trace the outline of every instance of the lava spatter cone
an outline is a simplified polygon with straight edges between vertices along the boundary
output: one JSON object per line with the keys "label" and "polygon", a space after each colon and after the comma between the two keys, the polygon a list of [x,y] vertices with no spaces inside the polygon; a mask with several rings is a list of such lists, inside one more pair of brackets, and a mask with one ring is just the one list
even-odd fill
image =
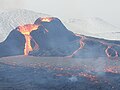
{"label": "lava spatter cone", "polygon": [[12,30],[4,42],[0,43],[0,57],[12,56],[19,55],[23,55],[24,53],[25,40],[24,35],[22,35],[18,30],[17,32],[17,28],[13,30]]}
{"label": "lava spatter cone", "polygon": [[93,58],[106,57],[115,59],[119,57],[120,55],[120,41],[113,41],[96,38],[82,35],[78,34],[76,34],[68,30],[58,18],[50,17],[47,17],[43,18],[38,18],[35,22],[34,24],[29,24],[21,26],[18,27],[11,32],[10,33],[4,42],[0,43],[0,57],[12,56],[19,55],[24,55],[41,56],[45,56],[64,57],[70,57],[89,58]]}
{"label": "lava spatter cone", "polygon": [[[100,39],[92,37],[85,36],[83,35],[75,34],[67,29],[63,24],[58,18],[51,17],[48,17],[44,18],[38,18],[35,22],[34,24],[39,25],[40,25],[37,31],[35,31],[31,32],[31,36],[33,37],[40,47],[41,48],[37,51],[30,53],[31,55],[40,56],[62,56],[73,57],[88,58],[93,57],[91,58],[106,57],[111,58],[112,57],[114,58],[119,57],[119,50],[117,50],[114,48],[110,49],[112,50],[107,50],[107,47],[110,45],[108,44],[113,45],[113,41],[109,41],[111,43],[107,43],[108,41],[103,39]],[[118,48],[120,48],[116,45],[114,45]],[[116,43],[115,41],[114,44]],[[108,56],[109,54],[109,57]]]}
{"label": "lava spatter cone", "polygon": [[21,55],[28,55],[28,54],[30,51],[38,49],[39,47],[35,41],[31,36],[30,34],[33,30],[37,30],[38,26],[39,25],[30,24],[26,24],[28,25],[19,26],[11,32],[7,38],[4,42],[0,43],[0,50],[1,54],[0,52],[0,57],[10,56]]}
{"label": "lava spatter cone", "polygon": [[[40,46],[40,50],[38,51],[37,51],[36,55],[45,56],[66,56],[70,54],[72,54],[72,52],[78,48],[79,48],[79,42],[75,42],[73,41],[78,40],[81,38],[77,36],[73,33],[74,32],[69,31],[58,18],[49,17],[47,18],[38,18],[35,22],[34,24],[36,25],[40,25],[38,29],[39,30],[33,31],[32,30],[31,35],[38,44]],[[33,51],[32,55],[34,53]],[[75,43],[72,43],[73,42]]]}

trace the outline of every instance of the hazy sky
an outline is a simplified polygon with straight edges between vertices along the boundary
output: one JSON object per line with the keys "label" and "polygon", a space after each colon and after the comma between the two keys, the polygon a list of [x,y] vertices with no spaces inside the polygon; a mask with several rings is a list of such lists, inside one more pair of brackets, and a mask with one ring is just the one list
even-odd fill
{"label": "hazy sky", "polygon": [[99,17],[112,24],[120,28],[120,0],[0,0],[0,7],[1,9],[6,8],[22,8],[31,10],[36,11],[42,13],[44,13],[59,17],[65,19],[69,18],[73,18],[90,17]]}

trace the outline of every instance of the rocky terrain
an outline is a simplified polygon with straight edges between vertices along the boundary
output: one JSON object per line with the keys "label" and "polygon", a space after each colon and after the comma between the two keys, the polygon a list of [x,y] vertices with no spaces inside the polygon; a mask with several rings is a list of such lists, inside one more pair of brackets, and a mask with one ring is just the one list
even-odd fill
{"label": "rocky terrain", "polygon": [[0,61],[0,90],[119,90],[120,84],[120,61],[111,60],[111,61],[105,58],[96,58],[82,59],[78,59],[54,57],[38,57],[40,58],[32,57],[17,56],[15,57],[11,57],[1,58]]}
{"label": "rocky terrain", "polygon": [[0,90],[120,90],[120,49],[119,28],[115,27],[112,25],[98,18],[75,19],[71,19],[70,21],[64,23],[59,19],[55,17],[50,17],[49,15],[37,13],[31,11],[21,10],[5,11],[0,12],[0,43]]}
{"label": "rocky terrain", "polygon": [[[33,56],[56,57],[68,57],[87,58],[91,58],[106,57],[112,59],[117,59],[120,55],[120,41],[112,40],[108,40],[92,37],[79,34],[76,34],[68,30],[61,21],[60,19],[53,17],[42,18],[40,17],[33,23],[35,24],[30,24],[16,27],[14,30],[12,30],[6,39],[6,40],[1,43],[0,44],[0,48],[1,54],[0,52],[0,57],[10,56],[21,55],[29,55]],[[33,30],[36,25],[38,27],[36,28]]]}

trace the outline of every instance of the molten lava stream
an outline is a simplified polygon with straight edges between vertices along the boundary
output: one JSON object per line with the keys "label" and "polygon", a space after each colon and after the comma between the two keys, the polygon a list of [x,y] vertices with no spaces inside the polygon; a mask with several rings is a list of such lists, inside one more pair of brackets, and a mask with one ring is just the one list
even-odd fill
{"label": "molten lava stream", "polygon": [[84,42],[85,37],[83,36],[81,36],[77,34],[75,35],[78,36],[81,38],[80,41],[80,47],[71,54],[72,55],[66,56],[69,57],[73,57],[73,55],[75,55],[79,50],[83,48],[85,44],[84,44],[83,40]]}
{"label": "molten lava stream", "polygon": [[28,55],[29,52],[33,50],[31,46],[31,36],[29,35],[24,35],[25,37],[26,43],[25,44],[24,55]]}
{"label": "molten lava stream", "polygon": [[106,50],[105,51],[106,54],[108,58],[112,58],[111,53],[110,55],[108,50],[111,49],[115,52],[115,54],[114,58],[117,58],[118,57],[118,53],[114,48],[113,50],[112,46],[108,46]]}
{"label": "molten lava stream", "polygon": [[[31,40],[32,38],[30,34],[33,30],[37,30],[39,26],[40,25],[28,24],[27,25],[21,26],[18,27],[18,31],[22,33],[25,37],[26,42],[25,42],[24,55],[28,55],[30,51],[32,51],[33,50],[31,44]],[[38,47],[38,46],[34,39],[33,40],[35,43],[35,48]]]}
{"label": "molten lava stream", "polygon": [[[114,58],[114,59],[119,57],[118,52],[117,50],[116,52],[116,50],[112,48],[113,47],[109,45],[111,45],[110,43],[106,43],[106,42],[99,40],[95,40],[106,46],[108,47],[105,49],[105,52],[108,58],[111,59],[109,58]],[[110,49],[111,49],[115,52],[115,56],[113,57],[110,55],[108,51]],[[117,46],[120,46],[120,45],[115,44],[111,44]]]}

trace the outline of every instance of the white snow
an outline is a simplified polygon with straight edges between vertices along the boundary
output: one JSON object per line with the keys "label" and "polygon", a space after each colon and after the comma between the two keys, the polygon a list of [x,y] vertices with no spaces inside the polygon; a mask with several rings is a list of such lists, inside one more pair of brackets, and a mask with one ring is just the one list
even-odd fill
{"label": "white snow", "polygon": [[[90,18],[85,17],[87,18],[74,19],[70,19],[66,21],[64,19],[63,21],[66,27],[70,30],[75,33],[84,34],[82,35],[90,36],[94,37],[107,39],[112,40],[120,40],[120,29],[106,22],[99,18],[91,17],[93,18],[88,17]],[[27,10],[22,9],[19,9],[15,10],[6,10],[4,11],[0,10],[0,42],[4,41],[11,31],[18,26],[21,25],[34,23],[34,22],[37,18],[42,17],[50,16],[50,15],[39,13]]]}
{"label": "white snow", "polygon": [[93,17],[90,18],[86,17],[87,18],[73,19],[69,19],[69,20],[64,22],[64,23],[68,29],[76,33],[83,34],[83,35],[92,36],[94,37],[107,39],[112,40],[120,40],[120,29],[116,27],[111,24],[110,24],[99,18]]}
{"label": "white snow", "polygon": [[50,16],[50,15],[39,13],[38,13],[31,11],[22,9],[18,9],[16,10],[12,10],[4,11],[0,11],[0,42],[4,41],[11,31],[16,28],[16,27],[21,25],[34,23],[37,18],[42,17]]}

